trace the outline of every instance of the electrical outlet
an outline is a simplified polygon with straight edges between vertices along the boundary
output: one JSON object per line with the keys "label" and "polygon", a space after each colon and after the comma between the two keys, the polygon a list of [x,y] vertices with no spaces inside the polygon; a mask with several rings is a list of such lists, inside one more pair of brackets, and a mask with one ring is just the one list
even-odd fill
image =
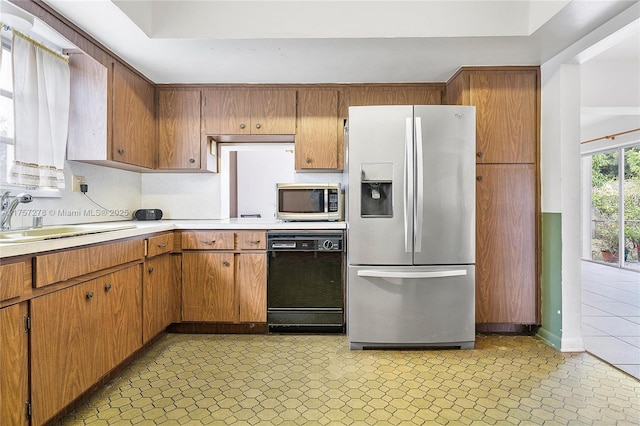
{"label": "electrical outlet", "polygon": [[73,175],[72,178],[72,191],[75,192],[81,192],[80,185],[86,183],[85,177],[83,176],[77,176]]}

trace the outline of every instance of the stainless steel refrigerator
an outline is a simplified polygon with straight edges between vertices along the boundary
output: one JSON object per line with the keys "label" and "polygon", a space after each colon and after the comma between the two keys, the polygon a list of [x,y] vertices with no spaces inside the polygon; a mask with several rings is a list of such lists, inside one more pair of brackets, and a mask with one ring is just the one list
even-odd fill
{"label": "stainless steel refrigerator", "polygon": [[474,346],[475,334],[475,107],[471,106],[370,106],[349,108],[346,157],[348,178],[346,190],[348,231],[347,248],[347,332],[350,348],[385,347],[448,346],[470,349]]}

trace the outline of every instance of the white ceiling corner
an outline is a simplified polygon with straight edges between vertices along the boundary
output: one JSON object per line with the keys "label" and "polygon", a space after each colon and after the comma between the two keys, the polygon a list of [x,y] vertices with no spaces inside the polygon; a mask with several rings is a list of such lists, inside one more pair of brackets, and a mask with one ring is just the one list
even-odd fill
{"label": "white ceiling corner", "polygon": [[42,0],[156,83],[321,83],[420,82],[446,81],[460,66],[487,65],[539,65],[638,2],[630,0],[413,0],[407,1],[263,0],[209,1],[146,0],[138,1],[116,0]]}
{"label": "white ceiling corner", "polygon": [[155,39],[194,39],[205,38],[216,39],[347,38],[509,36],[528,36],[561,10],[570,1],[531,1],[527,0],[515,1],[347,1],[324,0],[296,1],[131,1],[113,0],[114,4],[119,8],[148,36]]}

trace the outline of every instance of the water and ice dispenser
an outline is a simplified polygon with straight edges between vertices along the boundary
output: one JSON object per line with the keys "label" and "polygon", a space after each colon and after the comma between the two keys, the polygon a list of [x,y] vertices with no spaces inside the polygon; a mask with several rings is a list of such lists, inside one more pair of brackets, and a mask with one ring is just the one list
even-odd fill
{"label": "water and ice dispenser", "polygon": [[360,214],[362,218],[387,217],[393,217],[393,164],[389,163],[363,163],[361,166],[361,210]]}

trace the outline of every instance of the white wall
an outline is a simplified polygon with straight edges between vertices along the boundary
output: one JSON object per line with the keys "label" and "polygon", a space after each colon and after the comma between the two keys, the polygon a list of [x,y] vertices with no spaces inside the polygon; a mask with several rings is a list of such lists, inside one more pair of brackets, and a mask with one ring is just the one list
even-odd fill
{"label": "white wall", "polygon": [[[562,214],[562,330],[561,351],[584,351],[580,328],[581,320],[581,274],[580,270],[581,252],[581,183],[580,171],[581,165],[580,155],[581,127],[581,71],[578,57],[580,53],[601,42],[619,30],[638,20],[640,16],[640,5],[636,4],[574,44],[558,55],[542,65],[541,158],[542,212],[553,212]],[[586,97],[591,101],[596,102],[595,97]],[[637,75],[632,77],[638,79]]]}
{"label": "white wall", "polygon": [[[141,207],[141,177],[139,173],[124,171],[106,167],[67,161],[65,165],[65,177],[66,187],[62,192],[62,198],[34,198],[31,203],[20,205],[16,210],[12,222],[13,228],[32,226],[32,216],[43,216],[44,226],[52,225],[129,220],[134,210]],[[86,196],[79,192],[72,192],[72,175],[84,176],[89,188]],[[104,209],[91,202],[87,196],[103,207]]]}
{"label": "white wall", "polygon": [[272,150],[268,151],[238,151],[237,156],[237,213],[239,218],[243,214],[260,214],[262,218],[274,218],[276,211],[275,189],[276,183],[285,182],[293,182],[295,164],[293,150]]}
{"label": "white wall", "polygon": [[[619,57],[614,60],[606,60],[606,52],[603,59],[597,56],[581,64],[581,109],[582,117],[581,140],[585,141],[634,129],[640,128],[640,73],[640,58],[636,57],[629,60],[623,60]],[[622,41],[635,46],[640,52],[640,31]]]}
{"label": "white wall", "polygon": [[163,219],[220,219],[220,175],[212,173],[144,173],[142,177],[142,184],[141,188],[143,208],[156,208],[163,210]]}
{"label": "white wall", "polygon": [[580,351],[584,350],[581,332],[581,249],[580,245],[581,237],[580,200],[580,67],[576,64],[563,64],[558,68],[550,71],[542,67],[543,94],[542,100],[541,149],[542,211],[546,213],[561,213],[562,239],[562,276],[561,280],[562,308],[560,313],[562,317],[561,351]]}

